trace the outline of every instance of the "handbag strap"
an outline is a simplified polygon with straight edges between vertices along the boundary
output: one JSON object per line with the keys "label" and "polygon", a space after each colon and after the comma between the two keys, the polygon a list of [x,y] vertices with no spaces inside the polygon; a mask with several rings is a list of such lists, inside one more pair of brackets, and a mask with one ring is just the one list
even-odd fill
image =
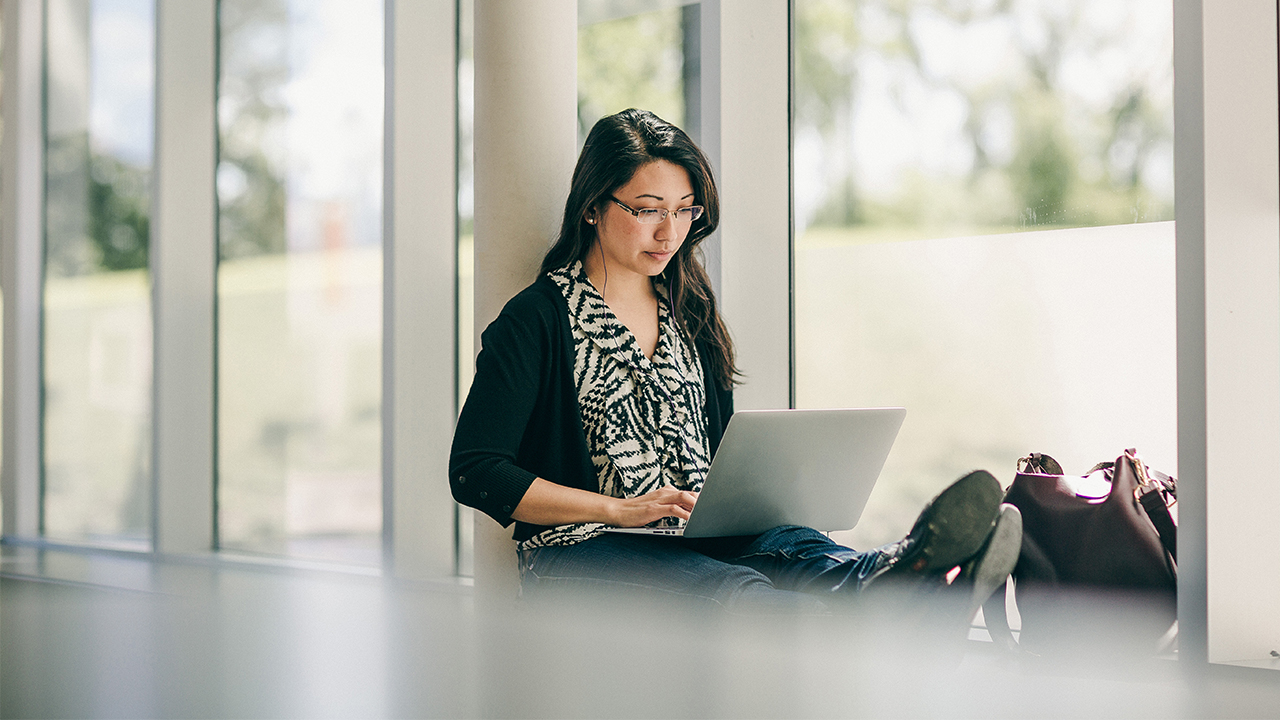
{"label": "handbag strap", "polygon": [[1162,490],[1158,487],[1147,491],[1140,496],[1139,500],[1156,530],[1164,547],[1176,564],[1177,559],[1176,546],[1176,538],[1177,530],[1170,513]]}
{"label": "handbag strap", "polygon": [[[1170,475],[1148,467],[1138,455],[1136,449],[1126,449],[1125,454],[1119,459],[1126,459],[1130,461],[1137,477],[1140,487],[1149,493],[1158,490],[1167,496],[1176,499],[1177,494],[1176,479]],[[1098,468],[1107,465],[1114,466],[1114,463],[1099,463]]]}
{"label": "handbag strap", "polygon": [[1061,466],[1054,458],[1042,453],[1030,453],[1029,455],[1018,460],[1018,472],[1025,473],[1051,475],[1066,475]]}
{"label": "handbag strap", "polygon": [[[1177,482],[1176,478],[1146,465],[1138,455],[1135,449],[1130,448],[1125,451],[1123,458],[1130,460],[1139,486],[1148,492],[1159,490],[1166,505],[1177,499]],[[1039,453],[1032,453],[1018,460],[1018,472],[1052,475],[1066,475],[1059,463],[1050,456]],[[1104,461],[1096,464],[1084,475],[1089,476],[1101,470],[1106,481],[1111,483],[1117,461]],[[1169,523],[1170,527],[1176,527],[1170,516]],[[1163,514],[1168,515],[1167,506]]]}

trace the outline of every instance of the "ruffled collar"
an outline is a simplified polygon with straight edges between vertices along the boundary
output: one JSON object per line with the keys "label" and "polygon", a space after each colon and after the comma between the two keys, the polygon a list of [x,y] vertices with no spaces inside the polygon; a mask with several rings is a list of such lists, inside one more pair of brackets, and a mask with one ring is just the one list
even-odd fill
{"label": "ruffled collar", "polygon": [[[641,370],[647,376],[654,371],[654,362],[644,355],[634,335],[618,319],[601,294],[590,281],[581,262],[576,260],[573,264],[548,273],[561,289],[570,307],[570,317],[584,335],[601,349],[602,353],[628,366]],[[660,330],[658,343],[653,358],[670,358],[670,315],[665,284],[654,281],[655,291],[659,294],[658,317]]]}

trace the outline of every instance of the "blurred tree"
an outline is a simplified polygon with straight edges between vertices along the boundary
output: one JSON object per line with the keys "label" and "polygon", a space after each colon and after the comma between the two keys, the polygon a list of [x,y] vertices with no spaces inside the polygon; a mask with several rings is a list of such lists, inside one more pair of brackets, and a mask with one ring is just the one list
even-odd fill
{"label": "blurred tree", "polygon": [[149,173],[108,155],[92,153],[90,157],[89,189],[90,233],[100,267],[105,270],[126,270],[147,268],[149,260],[149,212],[150,206]]}
{"label": "blurred tree", "polygon": [[1019,224],[1024,226],[1070,224],[1068,200],[1077,177],[1075,157],[1070,140],[1062,128],[1061,114],[1057,111],[1057,97],[1047,94],[1030,93],[1018,106],[1018,131],[1015,156],[1006,169],[1020,206]]}
{"label": "blurred tree", "polygon": [[285,221],[285,190],[283,176],[283,124],[288,114],[281,91],[288,79],[288,8],[286,0],[223,0],[219,3],[220,45],[220,68],[218,106],[220,152],[218,178],[220,258],[224,260],[286,251]]}
{"label": "blurred tree", "polygon": [[87,131],[49,138],[46,153],[46,274],[51,277],[74,277],[105,271],[145,269],[149,261],[150,172],[111,155],[91,150]]}
{"label": "blurred tree", "polygon": [[853,156],[850,136],[853,107],[853,93],[857,78],[856,55],[863,42],[855,17],[854,6],[845,0],[810,0],[795,4],[795,75],[804,85],[794,93],[796,124],[816,131],[828,151],[823,154],[823,174],[834,181],[814,221],[826,225],[854,225],[866,221],[860,206],[858,188],[852,174]]}
{"label": "blurred tree", "polygon": [[648,110],[679,127],[685,123],[682,68],[683,62],[681,12],[679,6],[591,24],[581,27],[578,34],[578,110],[580,143],[599,118],[632,107]]}
{"label": "blurred tree", "polygon": [[804,78],[804,93],[797,93],[795,113],[797,117],[825,134],[835,134],[839,129],[840,121],[847,120],[854,81],[857,77],[856,54],[862,43],[853,5],[845,0],[809,0],[797,4],[795,58],[797,76]]}
{"label": "blurred tree", "polygon": [[[1171,110],[1164,93],[1160,104],[1152,88],[1169,81],[1171,73],[1143,74],[1143,68],[1129,69],[1130,79],[1113,88],[1110,106],[1101,108],[1075,95],[1064,79],[1064,69],[1073,57],[1101,55],[1126,46],[1131,22],[1158,18],[1139,18],[1133,2],[1105,22],[1087,16],[1085,3],[1062,4],[1041,0],[796,0],[796,137],[816,136],[822,147],[817,160],[825,194],[809,219],[813,224],[843,226],[880,223],[967,226],[1089,225],[1172,218],[1172,197],[1160,197],[1148,178],[1154,157],[1171,149]],[[858,183],[856,146],[849,136],[866,103],[883,101],[865,97],[859,67],[872,62],[890,82],[889,95],[901,116],[927,125],[930,108],[921,106],[921,96],[960,99],[965,114],[958,130],[967,147],[947,150],[952,156],[969,158],[962,172],[903,165],[895,187],[864,187]],[[974,47],[974,37],[1007,44],[1005,61],[996,69],[978,73],[955,48]],[[1165,193],[1172,184],[1167,178],[1155,178]]]}
{"label": "blurred tree", "polygon": [[93,273],[99,269],[101,258],[91,239],[89,225],[89,139],[87,131],[58,135],[50,134],[47,140],[45,162],[46,183],[45,196],[45,274],[50,277],[72,277]]}

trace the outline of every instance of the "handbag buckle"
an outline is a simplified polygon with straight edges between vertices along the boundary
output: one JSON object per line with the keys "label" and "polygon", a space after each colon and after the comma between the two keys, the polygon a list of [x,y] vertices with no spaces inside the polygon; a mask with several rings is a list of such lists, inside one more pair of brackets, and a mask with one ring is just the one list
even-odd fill
{"label": "handbag buckle", "polygon": [[1125,456],[1132,462],[1138,482],[1139,490],[1143,490],[1162,489],[1162,486],[1153,480],[1150,476],[1147,467],[1138,455],[1136,449],[1130,448],[1125,450]]}

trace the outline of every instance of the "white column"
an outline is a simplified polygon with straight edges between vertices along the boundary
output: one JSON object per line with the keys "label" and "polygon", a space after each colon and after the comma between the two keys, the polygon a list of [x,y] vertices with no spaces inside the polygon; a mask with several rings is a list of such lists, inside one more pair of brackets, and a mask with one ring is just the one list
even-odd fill
{"label": "white column", "polygon": [[[475,0],[475,348],[480,349],[479,333],[495,318],[507,300],[534,280],[542,257],[558,229],[576,156],[577,56],[577,0],[530,0],[526,2]],[[477,512],[475,578],[478,591],[486,598],[514,598],[516,590],[516,561],[510,533]]]}
{"label": "white column", "polygon": [[1176,0],[1174,5],[1176,274],[1179,517],[1178,606],[1180,659],[1185,662],[1204,663],[1207,657],[1205,561],[1205,488],[1206,472],[1204,288],[1204,189],[1202,0]]}
{"label": "white column", "polygon": [[42,256],[44,198],[42,104],[43,21],[42,4],[25,0],[5,0],[3,7],[3,137],[0,141],[0,187],[3,191],[0,221],[0,286],[3,290],[3,463],[0,474],[3,496],[3,535],[9,537],[35,537],[40,531],[41,414],[41,342]]}
{"label": "white column", "polygon": [[696,5],[699,35],[698,109],[695,126],[686,129],[708,157],[721,191],[721,220],[719,228],[702,242],[701,246],[705,268],[711,281],[713,289],[723,309],[721,258],[721,240],[724,224],[724,211],[723,178],[721,156],[721,40],[721,0],[704,0]]}
{"label": "white column", "polygon": [[791,329],[790,56],[789,3],[772,0],[709,0],[702,2],[702,119],[700,131],[702,145],[718,170],[722,205],[719,231],[707,247],[708,270],[718,281],[722,311],[733,337],[746,383],[735,392],[736,409],[782,408],[791,406]]}
{"label": "white column", "polygon": [[155,549],[161,553],[210,551],[213,539],[215,443],[214,348],[214,311],[217,246],[215,189],[216,145],[215,104],[216,52],[216,3],[212,0],[159,0],[156,10],[157,28],[155,163],[150,249],[154,324],[154,417]]}
{"label": "white column", "polygon": [[1280,507],[1280,260],[1280,99],[1277,92],[1277,7],[1274,0],[1242,0],[1231,3],[1184,0],[1175,5],[1178,303],[1180,533],[1179,542],[1181,652],[1185,660],[1270,665],[1269,652],[1280,646],[1280,525],[1274,518]]}
{"label": "white column", "polygon": [[383,460],[384,535],[386,555],[395,576],[413,578],[443,577],[454,574],[454,508],[445,471],[455,417],[456,189],[456,10],[453,2],[422,2],[418,0],[386,0],[386,103],[384,157]]}

